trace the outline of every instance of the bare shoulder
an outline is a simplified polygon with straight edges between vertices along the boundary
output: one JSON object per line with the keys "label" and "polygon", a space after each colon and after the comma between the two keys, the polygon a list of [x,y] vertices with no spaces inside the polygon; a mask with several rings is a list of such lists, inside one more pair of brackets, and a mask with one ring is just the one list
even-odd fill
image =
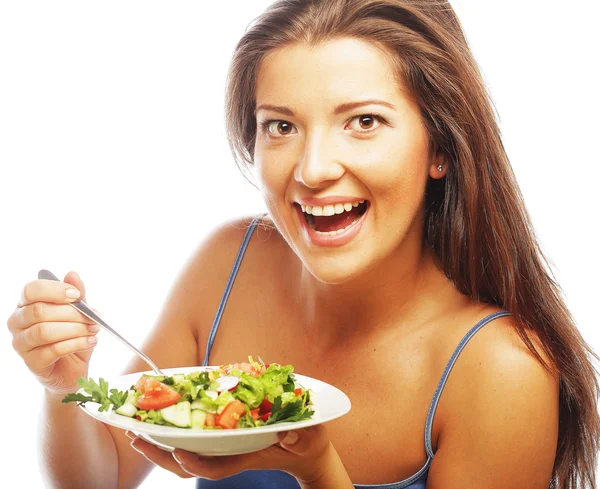
{"label": "bare shoulder", "polygon": [[[559,389],[557,376],[544,366],[528,348],[517,332],[515,321],[511,316],[496,319],[485,326],[470,340],[457,361],[446,386],[442,424],[437,442],[437,451],[432,464],[430,486],[434,488],[453,488],[450,479],[458,477],[466,487],[510,487],[547,488],[555,457],[558,433],[558,405]],[[529,338],[542,359],[551,365],[536,334],[527,332]]]}
{"label": "bare shoulder", "polygon": [[[222,296],[243,243],[254,217],[242,217],[225,222],[211,231],[198,247],[190,258],[182,276],[182,292],[189,296],[191,320],[200,351],[204,348],[205,339]],[[248,239],[238,271],[234,293],[251,288],[279,267],[282,261],[288,258],[290,250],[268,218],[260,218]],[[228,312],[232,309],[236,302],[229,301]]]}
{"label": "bare shoulder", "polygon": [[[503,381],[510,385],[514,385],[516,381],[540,383],[546,388],[556,383],[556,376],[549,372],[529,348],[519,334],[515,320],[512,316],[505,316],[494,319],[484,326],[469,342],[461,355],[462,367],[457,368],[458,377],[462,377],[470,383],[477,381],[481,386],[482,391],[477,394],[483,394],[488,391],[482,381],[490,382],[494,379],[493,386]],[[525,330],[525,334],[544,363],[551,367],[552,365],[537,334],[531,330]]]}
{"label": "bare shoulder", "polygon": [[[186,268],[190,283],[209,290],[216,290],[222,292],[220,285],[225,285],[234,265],[235,261],[253,221],[254,217],[241,217],[223,223],[211,231],[194,252]],[[248,236],[248,242],[244,252],[243,263],[244,268],[260,265],[276,257],[278,252],[283,251],[286,247],[282,245],[282,239],[270,221],[266,218],[259,218],[252,234]]]}

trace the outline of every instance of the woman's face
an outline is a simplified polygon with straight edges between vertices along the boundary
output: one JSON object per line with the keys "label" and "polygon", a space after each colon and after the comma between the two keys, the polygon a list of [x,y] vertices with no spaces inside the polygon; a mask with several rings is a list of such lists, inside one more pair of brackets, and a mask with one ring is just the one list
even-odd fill
{"label": "woman's face", "polygon": [[437,169],[438,162],[430,158],[428,137],[417,105],[399,85],[388,57],[381,50],[366,42],[352,38],[341,38],[313,47],[303,44],[289,45],[270,54],[261,64],[256,87],[257,129],[254,159],[256,176],[271,217],[280,232],[314,277],[326,283],[343,283],[372,269],[394,254],[422,245],[422,207],[426,182],[429,177],[439,178],[445,174]]}

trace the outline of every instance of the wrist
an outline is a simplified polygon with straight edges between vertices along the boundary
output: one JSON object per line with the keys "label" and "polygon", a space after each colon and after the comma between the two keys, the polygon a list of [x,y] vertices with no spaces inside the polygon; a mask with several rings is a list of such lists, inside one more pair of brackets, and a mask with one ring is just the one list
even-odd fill
{"label": "wrist", "polygon": [[58,405],[62,404],[68,407],[72,406],[76,406],[76,403],[63,404],[62,401],[67,394],[59,392],[53,391],[45,387],[44,392],[45,403],[49,404]]}
{"label": "wrist", "polygon": [[295,475],[302,489],[355,489],[337,452],[331,443],[329,443],[322,455],[318,458],[317,462],[309,473]]}

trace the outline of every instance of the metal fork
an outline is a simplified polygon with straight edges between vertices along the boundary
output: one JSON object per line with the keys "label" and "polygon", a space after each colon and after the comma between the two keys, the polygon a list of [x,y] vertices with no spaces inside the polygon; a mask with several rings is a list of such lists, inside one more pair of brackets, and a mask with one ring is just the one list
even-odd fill
{"label": "metal fork", "polygon": [[[82,300],[79,300],[68,304],[109,332],[145,361],[153,370],[158,375],[165,375],[147,356],[131,344],[104,321]],[[44,269],[39,271],[38,278],[41,279],[60,281],[53,273]]]}

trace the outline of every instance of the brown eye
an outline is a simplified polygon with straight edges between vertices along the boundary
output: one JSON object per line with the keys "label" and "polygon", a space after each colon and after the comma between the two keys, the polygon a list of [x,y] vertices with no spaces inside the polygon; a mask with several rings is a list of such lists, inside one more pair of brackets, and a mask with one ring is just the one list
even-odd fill
{"label": "brown eye", "polygon": [[371,129],[375,122],[374,116],[367,115],[365,116],[360,116],[359,119],[359,124],[362,129]]}
{"label": "brown eye", "polygon": [[284,121],[269,121],[267,124],[267,130],[271,135],[276,136],[285,136],[289,135],[293,133],[294,127],[291,123]]}
{"label": "brown eye", "polygon": [[380,116],[369,114],[365,114],[354,117],[349,123],[348,128],[355,131],[359,133],[366,133],[374,131],[378,128],[382,121],[382,119]]}

